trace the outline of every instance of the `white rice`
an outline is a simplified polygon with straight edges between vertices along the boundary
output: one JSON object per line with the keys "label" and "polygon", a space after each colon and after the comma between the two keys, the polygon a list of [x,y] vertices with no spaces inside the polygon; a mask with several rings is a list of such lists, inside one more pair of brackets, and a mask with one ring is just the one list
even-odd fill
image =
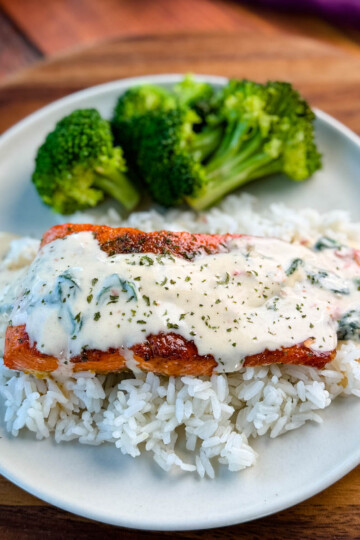
{"label": "white rice", "polygon": [[[278,365],[243,369],[235,374],[196,378],[192,377],[170,378],[141,373],[101,376],[88,373],[74,374],[71,378],[51,377],[41,379],[0,366],[0,391],[5,403],[5,420],[7,431],[16,437],[24,428],[34,432],[37,439],[53,436],[56,442],[76,440],[85,444],[113,443],[124,454],[136,457],[143,452],[150,452],[158,465],[167,471],[178,469],[214,478],[216,462],[233,471],[239,471],[254,464],[257,457],[249,442],[251,438],[267,434],[272,438],[303,426],[307,421],[322,423],[321,410],[329,406],[335,397],[352,395],[360,397],[360,344],[349,342],[339,346],[336,359],[321,370],[309,367]],[[197,216],[189,211],[173,210],[163,213],[153,210],[133,214],[125,221],[112,209],[98,221],[115,226],[124,225],[136,227],[148,231],[161,229],[216,233],[242,233],[279,237],[288,241],[315,240],[320,236],[327,235],[345,243],[360,245],[360,224],[352,224],[344,211],[335,211],[323,214],[311,209],[295,211],[280,204],[273,205],[265,212],[256,212],[256,200],[247,194],[229,196],[221,205]],[[11,266],[13,258],[21,259],[15,244],[6,264]],[[90,215],[76,214],[72,221],[94,221]],[[23,264],[29,264],[30,254],[26,252]],[[5,325],[3,321],[0,328],[2,343]]]}

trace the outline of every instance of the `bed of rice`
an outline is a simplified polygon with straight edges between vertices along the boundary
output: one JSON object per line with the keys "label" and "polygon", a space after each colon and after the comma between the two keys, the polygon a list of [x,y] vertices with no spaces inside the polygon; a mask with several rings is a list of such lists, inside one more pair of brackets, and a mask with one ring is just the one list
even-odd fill
{"label": "bed of rice", "polygon": [[[235,374],[196,378],[191,377],[167,378],[141,372],[130,374],[99,376],[89,373],[77,374],[70,378],[52,377],[41,379],[0,366],[0,390],[5,406],[5,420],[7,431],[16,437],[24,428],[32,431],[38,440],[53,435],[56,442],[77,440],[81,443],[96,445],[112,442],[122,453],[135,457],[149,451],[158,465],[167,471],[177,468],[204,476],[215,477],[214,466],[219,463],[233,471],[238,471],[254,464],[257,456],[251,445],[251,439],[266,434],[272,438],[302,426],[309,421],[321,423],[321,410],[329,406],[335,397],[352,395],[360,397],[360,344],[349,342],[339,346],[338,353],[334,361],[321,370],[299,366],[274,365],[256,368],[246,368]],[[344,211],[333,211],[322,215],[311,209],[295,211],[280,204],[273,205],[265,212],[256,211],[256,200],[247,194],[229,196],[221,205],[199,216],[187,211],[173,210],[163,213],[153,210],[133,214],[125,221],[113,210],[108,211],[99,221],[113,226],[128,225],[148,231],[163,229],[215,233],[236,232],[279,237],[289,241],[315,240],[320,236],[330,236],[342,242],[360,244],[360,224],[352,224]],[[37,247],[36,242],[24,243],[7,258],[6,264],[29,264]],[[90,215],[76,214],[71,221],[93,221]],[[0,324],[2,348],[5,321]]]}

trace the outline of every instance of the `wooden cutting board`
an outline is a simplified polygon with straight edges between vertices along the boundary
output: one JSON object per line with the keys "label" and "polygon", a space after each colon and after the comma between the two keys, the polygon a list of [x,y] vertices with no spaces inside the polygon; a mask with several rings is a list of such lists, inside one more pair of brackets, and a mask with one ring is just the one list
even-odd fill
{"label": "wooden cutting board", "polygon": [[[228,33],[146,37],[117,40],[82,50],[41,63],[9,80],[0,87],[0,133],[28,114],[56,99],[83,88],[116,79],[144,74],[193,72],[259,80],[278,79],[290,81],[316,106],[333,115],[360,134],[360,50],[345,39],[332,43],[285,33],[265,25],[264,30]],[[360,538],[360,467],[334,485],[307,501],[283,512],[251,523],[207,532],[167,533],[149,533],[121,530],[121,537],[126,539],[151,537],[169,539],[182,537],[191,538],[240,538],[244,539],[333,538]],[[0,538],[66,537],[93,538],[118,536],[119,529],[86,520],[56,509],[24,492],[0,476]]]}

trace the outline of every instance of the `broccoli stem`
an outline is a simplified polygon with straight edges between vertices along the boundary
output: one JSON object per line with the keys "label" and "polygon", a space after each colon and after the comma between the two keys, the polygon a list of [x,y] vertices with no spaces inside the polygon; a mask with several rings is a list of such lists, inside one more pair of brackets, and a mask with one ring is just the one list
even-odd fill
{"label": "broccoli stem", "polygon": [[193,154],[196,161],[203,162],[213,153],[220,143],[223,133],[223,128],[220,126],[213,128],[206,128],[201,132],[196,134],[193,140],[191,141],[190,150]]}
{"label": "broccoli stem", "polygon": [[249,130],[248,122],[237,122],[232,128],[227,130],[219,147],[216,151],[207,165],[207,171],[210,172],[214,170],[218,170],[225,162],[229,161],[238,154],[239,148],[243,142]]}
{"label": "broccoli stem", "polygon": [[260,150],[263,142],[263,138],[259,132],[249,140],[243,144],[241,150],[231,158],[229,157],[229,153],[224,153],[222,160],[216,159],[216,166],[212,159],[206,167],[206,172],[209,179],[223,175],[231,174],[231,171],[236,170],[237,166],[242,164],[246,159]]}
{"label": "broccoli stem", "polygon": [[96,167],[96,171],[97,175],[95,180],[94,185],[102,190],[120,202],[129,211],[133,209],[138,203],[140,198],[137,190],[131,183],[127,176],[121,171],[115,168],[110,168]]}
{"label": "broccoli stem", "polygon": [[253,130],[244,121],[234,125],[232,130],[224,138],[223,142],[218,150],[204,167],[207,181],[195,194],[185,200],[196,210],[202,210],[214,204],[228,193],[245,184],[257,178],[282,171],[282,159],[278,159],[278,151],[265,151],[266,140],[259,129]]}
{"label": "broccoli stem", "polygon": [[[194,196],[186,198],[187,202],[196,210],[202,210],[214,204],[228,193],[245,184],[255,179],[274,173],[281,172],[282,168],[282,159],[278,158],[276,159],[262,150],[249,155],[250,149],[246,152],[244,148],[243,159],[240,163],[238,159],[233,160],[233,168],[224,172],[224,167],[218,171],[214,171],[208,177],[208,181]],[[258,148],[258,141],[257,144],[249,145],[254,148]]]}

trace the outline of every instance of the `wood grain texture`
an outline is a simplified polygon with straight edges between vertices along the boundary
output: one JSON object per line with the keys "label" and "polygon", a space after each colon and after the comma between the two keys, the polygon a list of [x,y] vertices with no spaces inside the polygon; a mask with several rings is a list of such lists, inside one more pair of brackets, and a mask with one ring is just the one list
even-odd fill
{"label": "wood grain texture", "polygon": [[34,43],[46,54],[52,54],[80,44],[90,44],[104,38],[145,35],[149,33],[160,34],[187,31],[230,31],[254,28],[261,24],[256,17],[242,16],[249,11],[237,3],[214,0],[178,0],[174,1],[162,0],[97,0],[57,0],[50,2],[39,0],[1,0],[0,5]]}
{"label": "wood grain texture", "polygon": [[12,77],[0,90],[0,132],[31,112],[56,99],[82,88],[120,78],[144,74],[185,72],[212,73],[225,76],[253,78],[257,80],[282,79],[292,81],[313,104],[331,113],[360,134],[360,55],[312,38],[282,34],[254,33],[249,31],[239,33],[193,34],[135,37],[111,41],[39,64],[29,71]]}
{"label": "wood grain texture", "polygon": [[9,18],[4,13],[0,12],[0,78],[22,68],[31,63],[39,59],[43,56],[38,49],[24,37]]}
{"label": "wood grain texture", "polygon": [[[119,78],[143,74],[188,71],[260,79],[275,78],[291,80],[315,105],[336,116],[360,134],[360,56],[348,48],[307,37],[299,37],[266,29],[262,32],[244,31],[240,33],[222,32],[200,35],[196,34],[147,36],[119,39],[43,63],[14,77],[0,88],[0,132],[24,116],[51,101],[81,88]],[[0,538],[97,538],[102,537],[141,538],[238,539],[260,539],[360,538],[360,467],[329,489],[307,501],[283,512],[248,524],[209,531],[178,533],[146,533],[121,529],[94,523],[55,509],[25,493],[5,480],[0,480]]]}
{"label": "wood grain texture", "polygon": [[[101,40],[117,37],[134,36],[138,37],[150,34],[170,34],[176,32],[207,32],[211,31],[232,32],[252,31],[253,35],[260,31],[267,32],[270,36],[279,32],[316,37],[331,43],[339,43],[341,47],[359,51],[360,31],[353,28],[337,28],[319,18],[299,13],[295,15],[254,6],[251,1],[244,4],[238,0],[178,0],[174,1],[162,0],[134,0],[130,2],[126,0],[54,0],[48,3],[41,0],[0,0],[1,15],[15,28],[17,40],[5,38],[3,48],[0,47],[0,74],[15,72],[19,67],[34,63],[34,53],[40,52],[46,56],[74,47],[93,44]],[[0,22],[0,46],[1,44],[1,31],[5,35]]]}
{"label": "wood grain texture", "polygon": [[178,0],[174,1],[162,0],[131,0],[54,0],[48,3],[41,0],[0,0],[0,6],[29,40],[35,44],[46,55],[53,54],[78,45],[88,45],[100,40],[111,38],[180,32],[237,31],[249,30],[273,33],[285,32],[321,38],[326,41],[339,42],[342,46],[360,44],[360,31],[353,28],[341,27],[337,28],[320,18],[301,13],[293,14],[257,6],[250,1],[244,3],[238,0]]}

